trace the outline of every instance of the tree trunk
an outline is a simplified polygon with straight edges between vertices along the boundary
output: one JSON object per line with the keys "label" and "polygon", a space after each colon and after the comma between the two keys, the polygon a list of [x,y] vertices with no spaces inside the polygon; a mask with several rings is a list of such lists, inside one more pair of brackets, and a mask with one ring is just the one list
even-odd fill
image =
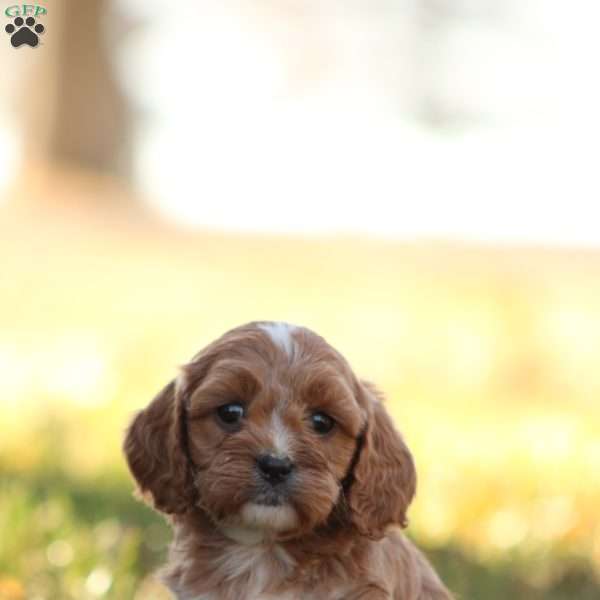
{"label": "tree trunk", "polygon": [[[101,174],[128,176],[130,169],[130,116],[127,101],[119,86],[114,73],[110,53],[102,29],[108,0],[60,0],[49,6],[48,25],[44,40],[45,45],[37,50],[42,54],[47,50],[36,72],[44,78],[48,94],[40,98],[35,97],[33,82],[28,82],[28,102],[33,110],[32,122],[42,126],[37,132],[25,125],[26,137],[42,159],[62,163],[66,166],[84,167]],[[38,137],[41,130],[43,137]]]}

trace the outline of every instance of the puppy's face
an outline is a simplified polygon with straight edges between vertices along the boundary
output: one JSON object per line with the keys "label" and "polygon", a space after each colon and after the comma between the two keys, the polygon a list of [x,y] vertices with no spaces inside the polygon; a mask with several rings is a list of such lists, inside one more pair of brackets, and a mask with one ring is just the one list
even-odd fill
{"label": "puppy's face", "polygon": [[366,416],[356,400],[356,382],[344,360],[321,339],[307,331],[280,324],[262,324],[247,330],[233,332],[213,347],[211,365],[204,377],[202,361],[188,365],[184,371],[184,394],[189,398],[187,411],[189,450],[196,472],[195,479],[202,505],[217,522],[286,531],[311,529],[326,520],[339,498],[344,478],[348,474]]}
{"label": "puppy's face", "polygon": [[372,391],[356,379],[343,357],[312,331],[279,323],[254,323],[231,331],[205,349],[186,366],[175,384],[168,386],[132,424],[124,446],[131,469],[143,491],[149,491],[157,508],[167,513],[181,513],[196,507],[205,511],[217,525],[225,530],[239,527],[265,530],[280,536],[296,537],[327,523],[337,505],[361,533],[377,538],[389,522],[403,523],[405,509],[414,492],[414,470],[410,455]]}

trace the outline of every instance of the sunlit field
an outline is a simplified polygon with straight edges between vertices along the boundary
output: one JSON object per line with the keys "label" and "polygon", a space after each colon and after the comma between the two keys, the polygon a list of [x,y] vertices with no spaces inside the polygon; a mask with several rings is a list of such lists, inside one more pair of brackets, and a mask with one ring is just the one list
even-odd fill
{"label": "sunlit field", "polygon": [[191,355],[230,327],[255,319],[280,319],[313,327],[344,353],[359,374],[378,383],[387,396],[390,409],[415,454],[420,482],[408,532],[425,548],[451,588],[464,600],[583,600],[600,598],[600,254],[589,251],[478,247],[425,242],[405,244],[354,238],[282,238],[185,231],[109,206],[86,212],[84,194],[77,203],[42,206],[36,202],[0,211],[0,600],[126,599],[149,600],[169,598],[150,574],[163,559],[169,534],[161,518],[137,502],[119,449],[123,432],[134,411],[145,405]]}

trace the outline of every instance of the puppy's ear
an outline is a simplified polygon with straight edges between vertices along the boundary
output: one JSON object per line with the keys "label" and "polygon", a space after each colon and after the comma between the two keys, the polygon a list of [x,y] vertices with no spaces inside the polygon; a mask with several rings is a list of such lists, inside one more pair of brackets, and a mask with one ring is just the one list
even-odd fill
{"label": "puppy's ear", "polygon": [[137,482],[143,498],[149,501],[158,510],[168,514],[176,514],[186,512],[194,503],[196,494],[186,453],[187,444],[183,405],[174,380],[158,394],[147,408],[138,413],[128,429],[124,443],[124,451],[130,470]]}
{"label": "puppy's ear", "polygon": [[373,539],[379,539],[383,536],[388,525],[397,524],[403,527],[407,526],[406,511],[414,496],[416,487],[416,472],[412,456],[400,435],[396,430],[382,403],[382,398],[370,384],[359,383],[362,403],[367,412],[368,418],[357,463],[354,469],[352,482],[349,492],[348,502],[351,514],[351,520],[360,533]]}

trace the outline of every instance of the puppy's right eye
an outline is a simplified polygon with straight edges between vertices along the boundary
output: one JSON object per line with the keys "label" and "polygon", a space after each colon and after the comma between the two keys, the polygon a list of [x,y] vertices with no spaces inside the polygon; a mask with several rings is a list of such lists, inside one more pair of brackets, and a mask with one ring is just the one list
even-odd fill
{"label": "puppy's right eye", "polygon": [[217,408],[216,413],[219,420],[222,424],[228,428],[235,427],[239,425],[245,415],[245,410],[243,405],[238,402],[234,402],[223,405]]}
{"label": "puppy's right eye", "polygon": [[327,414],[323,412],[315,412],[311,417],[312,424],[315,431],[321,435],[325,435],[331,431],[335,425],[334,419]]}

